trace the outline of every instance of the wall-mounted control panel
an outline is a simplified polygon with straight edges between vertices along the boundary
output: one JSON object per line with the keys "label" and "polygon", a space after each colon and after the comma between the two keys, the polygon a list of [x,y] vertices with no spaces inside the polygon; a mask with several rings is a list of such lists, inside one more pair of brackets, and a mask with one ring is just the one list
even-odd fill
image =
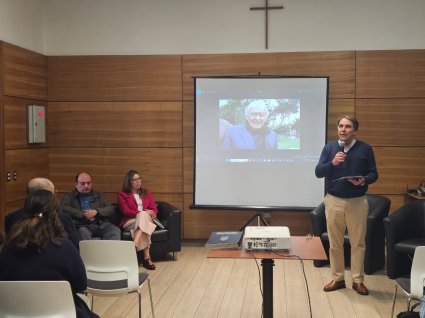
{"label": "wall-mounted control panel", "polygon": [[28,105],[28,141],[30,144],[37,143],[46,143],[46,135],[45,126],[46,128],[45,108],[44,106],[32,105]]}

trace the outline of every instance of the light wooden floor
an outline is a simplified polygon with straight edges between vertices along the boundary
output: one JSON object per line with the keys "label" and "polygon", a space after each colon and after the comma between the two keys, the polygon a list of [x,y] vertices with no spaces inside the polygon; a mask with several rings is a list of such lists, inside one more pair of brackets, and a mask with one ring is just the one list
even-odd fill
{"label": "light wooden floor", "polygon": [[[157,270],[149,271],[151,282],[155,314],[156,318],[171,317],[179,318],[238,317],[246,318],[251,317],[262,318],[262,297],[260,291],[260,280],[258,267],[254,260],[207,259],[207,250],[201,242],[185,242],[177,257],[177,261],[167,260],[156,261]],[[336,318],[367,318],[390,317],[394,284],[383,271],[365,277],[365,282],[370,291],[370,296],[360,296],[351,289],[350,271],[346,272],[346,281],[349,288],[329,293],[322,292],[322,288],[330,278],[329,267],[316,268],[311,261],[304,261],[304,265],[310,293],[313,317]],[[306,290],[300,260],[275,260],[274,275],[274,317],[306,318],[310,317]],[[95,297],[94,311],[102,317],[138,317],[137,293],[115,297]],[[152,317],[147,286],[145,283],[142,298],[142,317]],[[405,310],[407,298],[400,291],[397,296],[396,313]],[[260,259],[258,264],[261,273]]]}

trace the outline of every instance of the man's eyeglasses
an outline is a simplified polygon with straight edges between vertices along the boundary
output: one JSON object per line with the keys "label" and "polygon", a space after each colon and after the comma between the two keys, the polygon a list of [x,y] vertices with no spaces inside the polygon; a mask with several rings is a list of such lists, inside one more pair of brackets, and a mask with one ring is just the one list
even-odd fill
{"label": "man's eyeglasses", "polygon": [[142,179],[140,176],[139,178],[135,178],[131,179],[131,181],[136,182],[143,180]]}

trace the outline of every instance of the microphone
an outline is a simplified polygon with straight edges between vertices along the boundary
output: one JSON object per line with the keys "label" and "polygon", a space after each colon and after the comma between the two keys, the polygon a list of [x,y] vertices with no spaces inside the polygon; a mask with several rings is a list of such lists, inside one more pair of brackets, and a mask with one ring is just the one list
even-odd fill
{"label": "microphone", "polygon": [[338,143],[340,147],[340,151],[345,153],[345,141],[339,140],[338,139]]}
{"label": "microphone", "polygon": [[[342,140],[338,140],[339,148],[340,146],[340,151],[344,153],[345,155],[345,141]],[[341,167],[344,167],[344,162],[342,162],[338,165]]]}

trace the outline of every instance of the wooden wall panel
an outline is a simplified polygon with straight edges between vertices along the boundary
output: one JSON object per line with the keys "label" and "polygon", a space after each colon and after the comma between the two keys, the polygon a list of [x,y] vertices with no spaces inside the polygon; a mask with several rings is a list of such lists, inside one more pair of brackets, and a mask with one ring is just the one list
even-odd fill
{"label": "wooden wall panel", "polygon": [[[189,209],[193,199],[191,194],[184,194],[184,237],[194,239],[207,239],[212,231],[237,231],[249,221],[256,213],[256,211],[222,210]],[[304,235],[312,233],[312,229],[309,212],[274,211],[271,220],[273,226],[288,226],[291,231],[291,235]],[[256,217],[249,225],[257,225]]]}
{"label": "wooden wall panel", "polygon": [[[48,151],[45,144],[33,145],[28,145],[27,110],[27,105],[33,104],[46,105],[47,93],[47,68],[46,57],[40,54],[6,43],[2,41],[0,57],[0,103],[1,107],[0,114],[0,124],[2,137],[0,151],[4,164],[0,175],[1,179],[1,206],[0,217],[2,223],[5,213],[13,210],[22,203],[26,193],[26,185],[29,179],[38,176],[48,177]],[[7,181],[6,172],[17,172],[17,181]]]}
{"label": "wooden wall panel", "polygon": [[6,173],[16,171],[17,173],[17,180],[6,181],[5,188],[5,197],[7,203],[24,199],[26,192],[26,185],[29,180],[36,177],[48,177],[48,148],[42,148],[38,149],[27,149],[5,150],[5,169]]}
{"label": "wooden wall panel", "polygon": [[[405,147],[416,147],[420,146],[425,147],[425,140],[424,136],[425,130],[425,99],[411,98],[405,98],[403,99],[358,99],[356,103],[356,116],[360,123],[359,135],[366,141],[374,146]],[[423,148],[421,158],[425,157],[425,148]]]}
{"label": "wooden wall panel", "polygon": [[45,101],[47,98],[47,81],[46,56],[3,42],[3,61],[4,67],[3,71],[4,91],[4,95],[12,96]]}
{"label": "wooden wall panel", "polygon": [[406,191],[407,187],[417,187],[425,175],[425,167],[423,164],[423,147],[374,147],[374,150],[379,174],[379,178],[377,182],[371,185],[369,189],[371,193],[390,195],[401,195]]}
{"label": "wooden wall panel", "polygon": [[194,103],[195,102],[192,101],[188,102],[183,102],[183,147],[193,147],[195,146],[194,129],[195,125],[194,110]]}
{"label": "wooden wall panel", "polygon": [[181,100],[182,91],[181,78],[181,55],[159,55],[157,56],[56,56],[48,57],[48,69],[49,101],[174,101]]}
{"label": "wooden wall panel", "polygon": [[[395,82],[411,81],[399,77],[414,68],[405,56],[413,57],[419,71],[413,77],[422,76],[421,55],[416,52],[397,52],[383,55],[379,52],[318,52],[251,54],[185,55],[180,58],[172,57],[167,61],[173,65],[162,70],[159,60],[165,57],[49,57],[49,73],[52,86],[49,114],[51,119],[50,142],[52,147],[50,156],[52,177],[60,188],[73,188],[73,175],[84,168],[94,174],[97,188],[114,198],[121,185],[123,175],[128,168],[149,167],[141,172],[156,198],[170,198],[182,206],[184,218],[184,237],[190,239],[207,238],[211,231],[219,229],[238,229],[252,216],[253,211],[203,211],[188,209],[192,202],[193,180],[194,125],[193,88],[192,76],[225,75],[255,75],[259,73],[266,75],[318,75],[330,77],[328,120],[328,140],[336,139],[336,119],[343,114],[356,114],[360,121],[359,138],[371,143],[375,148],[380,176],[380,180],[369,189],[371,193],[385,194],[393,200],[392,210],[402,203],[406,182],[416,184],[418,175],[425,175],[418,164],[423,155],[416,129],[421,127],[422,110],[419,90],[408,84],[400,97],[415,97],[395,101],[390,93]],[[312,232],[308,212],[273,212],[272,222],[276,225],[289,225],[294,235],[302,235]],[[135,134],[129,127],[135,118],[139,121],[149,118],[153,125],[141,129]],[[159,68],[162,74],[171,73],[166,81],[159,82],[152,76]],[[160,150],[173,152],[172,162],[164,163]],[[407,138],[417,146],[406,151],[401,147]],[[379,85],[383,72],[391,88],[385,89]],[[164,120],[168,128],[163,132],[155,130]],[[147,61],[143,58],[156,60],[146,74]],[[170,182],[168,172],[161,171],[165,168],[175,173]],[[394,118],[401,120],[401,124],[394,128]],[[401,69],[397,68],[397,57],[401,56]],[[374,99],[361,99],[371,93]],[[381,60],[378,64],[374,59],[378,54]],[[368,88],[367,94],[363,93],[364,86]],[[146,154],[152,150],[156,155]],[[397,104],[403,105],[397,110]]]}
{"label": "wooden wall panel", "polygon": [[404,200],[404,196],[402,195],[386,195],[384,196],[388,198],[391,200],[391,204],[389,214],[393,213],[396,210],[403,205],[404,205],[405,201]]}
{"label": "wooden wall panel", "polygon": [[212,231],[232,231],[239,230],[252,216],[256,212],[252,211],[242,211],[220,210],[212,210],[190,209],[190,205],[193,203],[192,194],[184,194],[184,237],[194,239],[207,239]]}
{"label": "wooden wall panel", "polygon": [[[191,209],[193,185],[194,135],[193,76],[232,75],[291,75],[330,76],[328,120],[328,140],[336,139],[336,119],[343,114],[355,114],[360,122],[359,139],[371,143],[375,150],[380,179],[370,187],[370,192],[386,195],[393,201],[391,212],[404,203],[403,194],[407,186],[415,187],[425,176],[421,163],[424,153],[423,133],[425,89],[425,50],[395,51],[296,52],[290,53],[129,56],[83,56],[47,57],[7,44],[1,44],[3,56],[0,71],[4,78],[4,95],[0,93],[1,113],[6,147],[5,162],[6,170],[18,171],[18,181],[4,184],[6,197],[3,204],[7,212],[22,204],[28,179],[38,176],[49,176],[62,193],[74,189],[74,175],[83,169],[93,174],[96,189],[106,193],[111,202],[115,202],[116,194],[121,188],[124,174],[132,167],[140,171],[148,188],[152,190],[156,199],[170,201],[183,211],[183,234],[185,239],[206,239],[213,230],[238,229],[253,215],[254,211],[203,211]],[[26,124],[24,117],[26,102],[45,101],[48,95],[48,150],[42,145],[35,146],[26,144]],[[272,225],[289,225],[293,235],[304,235],[312,232],[308,212],[272,212]]]}
{"label": "wooden wall panel", "polygon": [[415,97],[425,97],[425,50],[397,50],[393,51],[358,51],[356,54],[356,98],[392,98]]}
{"label": "wooden wall panel", "polygon": [[351,51],[344,51],[342,52],[308,52],[253,54],[221,54],[183,55],[183,100],[193,100],[193,81],[192,76],[251,75],[275,75],[298,76],[330,76],[330,98],[353,98],[355,91],[355,52]]}
{"label": "wooden wall panel", "polygon": [[13,202],[7,203],[6,202],[5,211],[5,216],[10,213],[13,212],[14,212],[20,209],[24,206],[24,199],[16,201]]}
{"label": "wooden wall panel", "polygon": [[[4,162],[4,140],[5,142],[4,133],[4,115],[3,117],[4,110],[3,81],[3,77],[4,72],[3,67],[3,52],[4,42],[0,41],[0,100],[0,159]],[[0,166],[0,232],[2,231],[4,223],[5,199],[5,178],[4,163]]]}
{"label": "wooden wall panel", "polygon": [[50,102],[48,115],[49,133],[49,142],[51,147],[171,147],[182,147],[182,102],[58,102]]}
{"label": "wooden wall panel", "polygon": [[[171,203],[177,208],[183,211],[183,195],[179,193],[180,194],[172,193],[157,193],[153,193],[155,201],[166,201]],[[106,192],[102,191],[105,195],[106,199],[110,203],[117,203],[117,198],[118,192]],[[61,192],[58,192],[56,196],[61,201],[65,192],[72,191],[75,187],[75,183],[69,187],[60,189]],[[93,176],[93,188],[97,190],[101,191],[101,185],[97,184],[98,176]],[[121,191],[122,181],[121,179],[121,183],[119,186],[119,191]]]}
{"label": "wooden wall panel", "polygon": [[128,170],[134,169],[140,172],[143,178],[144,185],[152,191],[155,195],[161,193],[182,194],[182,148],[50,148],[49,154],[50,168],[50,176],[59,191],[66,192],[75,187],[75,175],[81,171],[86,171],[93,175],[97,190],[104,192],[117,192],[121,191],[123,179]]}
{"label": "wooden wall panel", "polygon": [[194,148],[183,148],[183,164],[184,162],[183,169],[183,192],[186,193],[193,193],[194,171]]}
{"label": "wooden wall panel", "polygon": [[41,148],[46,147],[46,144],[28,144],[28,114],[27,105],[33,105],[46,106],[47,102],[4,96],[4,127],[5,149],[30,148]]}

